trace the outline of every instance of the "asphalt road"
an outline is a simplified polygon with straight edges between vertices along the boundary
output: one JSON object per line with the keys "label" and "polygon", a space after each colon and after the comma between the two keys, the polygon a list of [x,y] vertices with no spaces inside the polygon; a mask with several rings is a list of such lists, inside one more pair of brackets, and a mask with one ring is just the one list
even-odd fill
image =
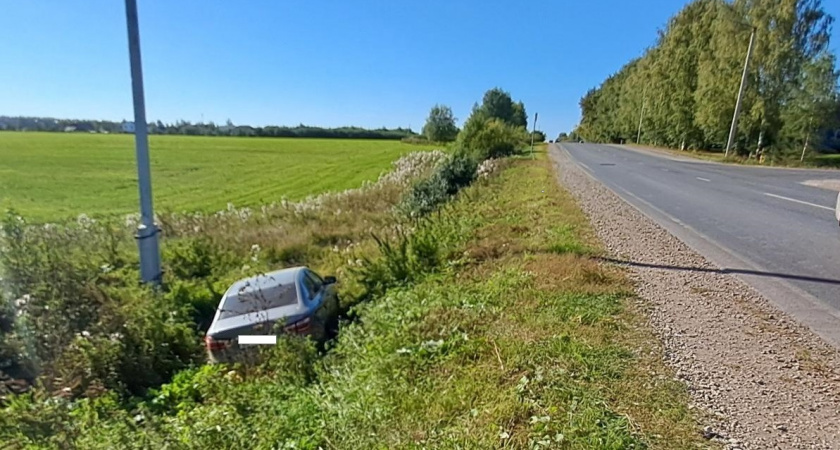
{"label": "asphalt road", "polygon": [[787,169],[725,165],[662,155],[656,152],[634,150],[610,145],[564,143],[560,146],[588,173],[720,267],[738,276],[761,292],[783,310],[789,313],[835,344],[840,344],[840,228],[833,214],[838,192],[802,184],[811,180],[840,180],[840,171]]}

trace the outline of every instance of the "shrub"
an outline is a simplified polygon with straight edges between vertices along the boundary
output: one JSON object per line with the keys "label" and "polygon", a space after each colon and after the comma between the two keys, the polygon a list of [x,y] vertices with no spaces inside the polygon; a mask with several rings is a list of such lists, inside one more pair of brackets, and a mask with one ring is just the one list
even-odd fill
{"label": "shrub", "polygon": [[450,196],[450,187],[447,182],[438,171],[429,177],[415,184],[405,196],[399,208],[408,215],[414,217],[419,217],[434,211],[437,206],[445,202]]}
{"label": "shrub", "polygon": [[473,151],[482,160],[507,156],[514,154],[524,143],[527,140],[524,129],[515,127],[504,122],[498,119],[490,119],[484,123],[484,126],[480,128],[470,141],[467,147]]}
{"label": "shrub", "polygon": [[387,289],[400,285],[410,284],[426,274],[435,270],[440,266],[441,258],[442,243],[434,228],[430,226],[428,222],[419,222],[420,226],[412,233],[398,232],[397,237],[391,240],[374,236],[381,255],[377,258],[364,257],[360,267],[353,270],[365,289],[365,297],[371,297],[384,294]]}
{"label": "shrub", "polygon": [[410,191],[405,195],[400,206],[401,211],[412,217],[420,217],[433,211],[461,189],[469,185],[475,178],[478,164],[473,158],[464,152],[456,152],[441,164],[430,177],[422,180],[414,185]]}
{"label": "shrub", "polygon": [[454,195],[462,188],[470,185],[475,178],[478,165],[475,159],[460,153],[449,158],[438,168],[438,172],[447,185],[447,194]]}
{"label": "shrub", "polygon": [[51,383],[57,388],[69,389],[72,395],[91,395],[91,389],[103,388],[123,393],[142,394],[147,388],[157,386],[166,381],[176,372],[203,360],[203,354],[188,308],[172,304],[165,296],[148,289],[135,289],[101,294],[109,300],[100,315],[101,319],[98,323],[72,337],[54,362],[55,377]]}
{"label": "shrub", "polygon": [[200,403],[216,389],[217,383],[224,381],[222,377],[225,366],[221,365],[205,365],[198,368],[184,370],[176,374],[170,383],[162,385],[159,389],[151,390],[149,394],[152,399],[148,406],[154,413],[177,413],[191,408]]}
{"label": "shrub", "polygon": [[213,281],[209,280],[175,280],[167,286],[168,290],[165,294],[167,303],[179,308],[185,308],[190,312],[192,320],[200,330],[208,330],[222,295],[229,285],[228,280]]}
{"label": "shrub", "polygon": [[223,273],[237,266],[236,262],[238,258],[225,250],[219,245],[204,237],[184,238],[174,241],[166,242],[164,260],[167,264],[166,271],[181,279],[197,279],[210,277],[213,273]]}

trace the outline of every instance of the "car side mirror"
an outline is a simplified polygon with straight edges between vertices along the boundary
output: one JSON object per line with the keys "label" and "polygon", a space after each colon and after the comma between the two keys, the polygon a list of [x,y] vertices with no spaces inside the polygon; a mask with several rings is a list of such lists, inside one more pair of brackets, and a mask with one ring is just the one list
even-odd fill
{"label": "car side mirror", "polygon": [[328,284],[333,284],[337,283],[337,281],[336,277],[332,276],[328,276],[324,278],[324,280],[325,284],[330,285]]}

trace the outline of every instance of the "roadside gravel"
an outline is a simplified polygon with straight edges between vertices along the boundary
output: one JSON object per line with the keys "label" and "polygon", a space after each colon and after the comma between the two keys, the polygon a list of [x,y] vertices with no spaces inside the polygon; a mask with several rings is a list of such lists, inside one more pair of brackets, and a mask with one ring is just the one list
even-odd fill
{"label": "roadside gravel", "polygon": [[557,169],[559,180],[576,198],[590,219],[611,258],[635,263],[701,268],[713,271],[690,271],[655,268],[624,264],[635,283],[640,305],[663,344],[666,361],[679,379],[687,385],[694,405],[703,412],[704,428],[698,432],[730,449],[840,449],[840,359],[836,350],[807,329],[776,309],[753,289],[734,276],[714,271],[719,269],[591,177],[575,164],[565,152],[552,145],[550,155]]}

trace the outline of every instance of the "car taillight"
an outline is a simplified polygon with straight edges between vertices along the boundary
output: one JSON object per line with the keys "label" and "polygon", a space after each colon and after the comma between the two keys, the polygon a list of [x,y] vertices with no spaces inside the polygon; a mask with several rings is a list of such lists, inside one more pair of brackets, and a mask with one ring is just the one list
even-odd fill
{"label": "car taillight", "polygon": [[290,333],[306,333],[310,331],[312,327],[311,318],[307,317],[292,324],[285,327],[284,330]]}
{"label": "car taillight", "polygon": [[221,350],[227,348],[230,342],[226,340],[216,340],[209,336],[205,336],[204,341],[205,341],[205,345],[208,350]]}

